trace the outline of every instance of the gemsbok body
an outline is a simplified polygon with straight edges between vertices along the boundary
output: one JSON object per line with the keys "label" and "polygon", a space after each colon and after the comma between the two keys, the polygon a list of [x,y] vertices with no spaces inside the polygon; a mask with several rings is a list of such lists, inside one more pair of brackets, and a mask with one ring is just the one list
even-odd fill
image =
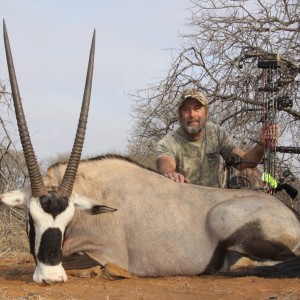
{"label": "gemsbok body", "polygon": [[22,189],[0,195],[0,205],[2,209],[24,204],[28,206],[29,232],[30,248],[37,265],[32,279],[38,283],[65,282],[67,278],[62,262],[63,257],[76,253],[84,253],[96,261],[104,268],[111,263],[134,275],[143,277],[154,276],[196,275],[220,272],[226,274],[239,275],[300,276],[299,256],[300,252],[300,227],[299,216],[274,197],[259,191],[219,189],[175,183],[154,171],[145,168],[123,157],[112,155],[102,156],[80,162],[91,91],[95,36],[93,37],[83,103],[73,149],[68,162],[56,164],[49,168],[46,174],[42,178],[35,156],[27,127],[18,89],[6,28],[4,23],[4,35],[8,65],[16,114],[24,155],[28,169],[31,185]]}

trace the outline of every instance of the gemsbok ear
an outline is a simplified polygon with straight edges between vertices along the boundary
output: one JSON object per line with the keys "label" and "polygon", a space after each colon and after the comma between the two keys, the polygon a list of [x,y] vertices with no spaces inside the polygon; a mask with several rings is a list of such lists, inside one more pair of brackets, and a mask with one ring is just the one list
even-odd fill
{"label": "gemsbok ear", "polygon": [[86,213],[94,215],[104,213],[113,212],[117,210],[117,209],[105,206],[106,205],[101,205],[97,202],[89,197],[83,196],[73,192],[71,198],[76,208],[85,211]]}
{"label": "gemsbok ear", "polygon": [[0,197],[0,210],[3,210],[17,206],[28,204],[31,197],[31,188],[27,186],[21,189],[1,194]]}
{"label": "gemsbok ear", "polygon": [[97,214],[113,212],[117,211],[117,209],[102,205],[94,205],[89,212],[88,210],[87,212],[93,215]]}

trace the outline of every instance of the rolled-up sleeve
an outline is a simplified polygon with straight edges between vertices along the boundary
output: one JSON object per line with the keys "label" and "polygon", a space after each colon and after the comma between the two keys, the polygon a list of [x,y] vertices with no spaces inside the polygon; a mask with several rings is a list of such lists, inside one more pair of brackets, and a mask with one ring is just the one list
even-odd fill
{"label": "rolled-up sleeve", "polygon": [[174,144],[169,136],[166,136],[157,142],[156,147],[156,158],[158,158],[164,156],[169,156],[174,158],[175,160],[176,154],[176,150],[174,146]]}

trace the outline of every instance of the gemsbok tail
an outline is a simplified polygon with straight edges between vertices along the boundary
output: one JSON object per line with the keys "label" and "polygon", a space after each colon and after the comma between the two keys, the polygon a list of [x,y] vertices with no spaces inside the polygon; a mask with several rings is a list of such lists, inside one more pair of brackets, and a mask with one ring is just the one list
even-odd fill
{"label": "gemsbok tail", "polygon": [[300,257],[297,257],[284,261],[272,266],[260,266],[248,268],[244,267],[238,269],[238,270],[230,272],[221,272],[217,274],[232,277],[238,277],[253,276],[269,278],[295,278],[300,277]]}

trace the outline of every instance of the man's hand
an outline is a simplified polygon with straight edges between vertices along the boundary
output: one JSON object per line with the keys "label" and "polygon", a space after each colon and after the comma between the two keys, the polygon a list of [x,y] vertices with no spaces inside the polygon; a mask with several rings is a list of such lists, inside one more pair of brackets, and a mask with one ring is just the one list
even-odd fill
{"label": "man's hand", "polygon": [[262,127],[261,134],[261,140],[264,145],[271,150],[274,150],[278,142],[279,136],[278,129],[278,125],[266,125]]}
{"label": "man's hand", "polygon": [[163,174],[163,175],[172,180],[178,183],[189,183],[189,179],[184,177],[181,173],[173,172],[169,173],[167,173]]}
{"label": "man's hand", "polygon": [[161,174],[174,181],[178,183],[189,183],[189,179],[185,178],[181,173],[176,172],[176,163],[174,158],[169,156],[161,156],[163,157],[159,157],[156,162],[158,170]]}

